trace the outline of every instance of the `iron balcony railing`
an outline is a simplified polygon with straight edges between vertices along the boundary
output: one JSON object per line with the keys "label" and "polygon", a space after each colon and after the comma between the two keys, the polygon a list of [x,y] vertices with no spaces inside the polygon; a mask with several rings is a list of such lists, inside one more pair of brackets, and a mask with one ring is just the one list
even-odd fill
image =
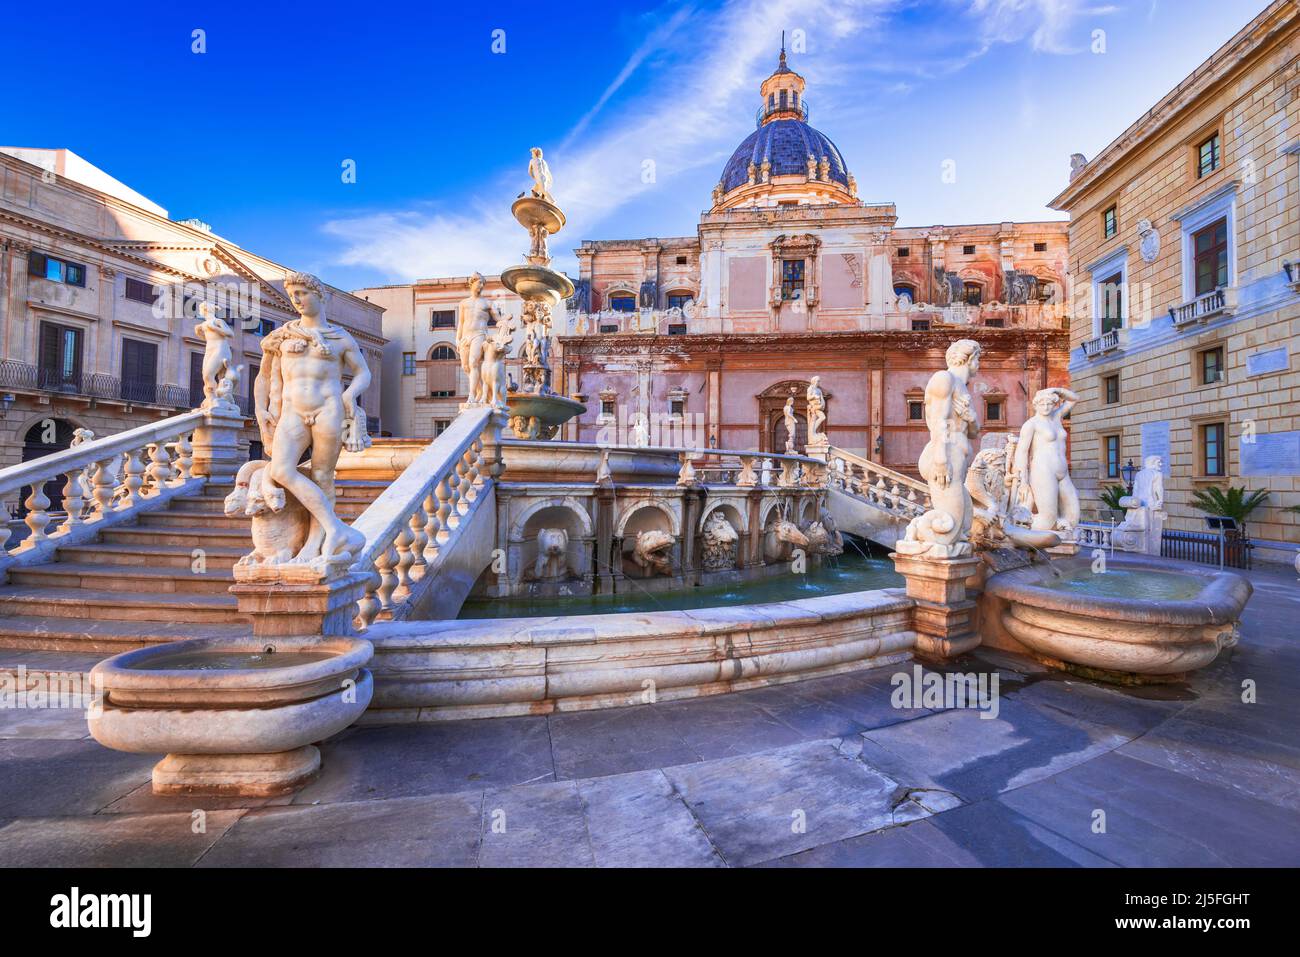
{"label": "iron balcony railing", "polygon": [[68,373],[64,370],[42,367],[14,360],[0,360],[0,390],[19,390],[156,405],[181,410],[192,409],[190,389],[175,384],[123,381],[117,377],[101,373]]}

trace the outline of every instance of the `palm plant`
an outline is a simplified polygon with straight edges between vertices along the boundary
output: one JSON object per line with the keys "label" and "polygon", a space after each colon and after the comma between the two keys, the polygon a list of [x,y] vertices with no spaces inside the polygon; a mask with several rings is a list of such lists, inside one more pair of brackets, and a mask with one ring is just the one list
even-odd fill
{"label": "palm plant", "polygon": [[1100,492],[1098,497],[1105,506],[1114,511],[1123,511],[1124,509],[1120,502],[1121,499],[1129,494],[1125,486],[1119,485],[1111,485],[1103,488]]}
{"label": "palm plant", "polygon": [[1210,515],[1232,518],[1236,521],[1244,536],[1245,520],[1250,513],[1265,503],[1269,496],[1268,490],[1257,490],[1251,493],[1243,487],[1230,487],[1225,490],[1214,486],[1198,490],[1192,495],[1191,506]]}

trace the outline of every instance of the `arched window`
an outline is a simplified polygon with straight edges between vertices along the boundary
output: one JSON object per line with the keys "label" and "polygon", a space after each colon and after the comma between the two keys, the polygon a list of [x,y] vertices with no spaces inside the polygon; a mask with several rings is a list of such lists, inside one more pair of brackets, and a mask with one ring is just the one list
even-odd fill
{"label": "arched window", "polygon": [[979,283],[968,281],[963,283],[963,301],[968,305],[977,306],[982,303],[983,288]]}
{"label": "arched window", "polygon": [[609,305],[610,309],[620,312],[632,312],[636,311],[636,297],[630,293],[614,293],[609,296]]}
{"label": "arched window", "polygon": [[428,394],[433,397],[449,397],[456,396],[460,369],[458,357],[454,348],[447,344],[438,344],[430,350],[427,376]]}

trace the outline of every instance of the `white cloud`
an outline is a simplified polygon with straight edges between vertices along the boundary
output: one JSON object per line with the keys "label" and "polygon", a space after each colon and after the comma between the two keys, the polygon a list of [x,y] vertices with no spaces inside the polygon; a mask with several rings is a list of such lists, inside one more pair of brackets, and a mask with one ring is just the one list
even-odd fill
{"label": "white cloud", "polygon": [[1088,47],[1089,31],[1081,28],[1080,21],[1087,17],[1097,17],[1116,12],[1116,7],[1108,5],[1100,6],[1087,3],[1082,0],[971,0],[969,10],[979,20],[985,45],[1019,42],[1027,38],[1035,51],[1057,54],[1080,53]]}

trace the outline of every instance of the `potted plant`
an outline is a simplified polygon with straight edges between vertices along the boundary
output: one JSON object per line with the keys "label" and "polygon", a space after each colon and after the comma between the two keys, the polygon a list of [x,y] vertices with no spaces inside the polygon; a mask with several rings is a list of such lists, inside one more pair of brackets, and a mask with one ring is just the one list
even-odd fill
{"label": "potted plant", "polygon": [[1122,521],[1126,511],[1119,501],[1129,494],[1124,485],[1111,485],[1103,488],[1098,496],[1103,506],[1101,510],[1103,518],[1109,517],[1116,522]]}
{"label": "potted plant", "polygon": [[1251,492],[1243,487],[1231,487],[1224,489],[1214,486],[1195,491],[1190,502],[1193,507],[1210,515],[1232,518],[1236,521],[1242,540],[1246,539],[1245,528],[1245,520],[1255,509],[1265,504],[1270,494],[1267,490],[1258,490]]}

